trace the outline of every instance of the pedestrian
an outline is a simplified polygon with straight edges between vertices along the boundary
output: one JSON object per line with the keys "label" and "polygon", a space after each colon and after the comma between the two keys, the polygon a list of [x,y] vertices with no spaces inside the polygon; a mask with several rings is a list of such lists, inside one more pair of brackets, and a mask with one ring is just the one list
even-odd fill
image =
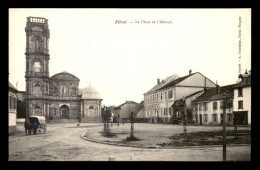
{"label": "pedestrian", "polygon": [[29,125],[28,119],[25,119],[24,125],[26,136],[29,132],[30,128],[30,123]]}

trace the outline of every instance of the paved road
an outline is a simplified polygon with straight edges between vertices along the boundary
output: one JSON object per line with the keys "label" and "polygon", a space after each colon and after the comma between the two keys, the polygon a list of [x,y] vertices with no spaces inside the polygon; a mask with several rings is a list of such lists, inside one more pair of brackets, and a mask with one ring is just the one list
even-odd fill
{"label": "paved road", "polygon": [[[59,124],[55,124],[48,124],[48,130],[46,134],[29,135],[27,136],[22,132],[23,128],[21,124],[17,125],[18,132],[14,135],[9,137],[9,161],[107,161],[111,158],[117,161],[222,161],[222,147],[191,148],[187,149],[146,149],[116,146],[101,144],[88,141],[81,138],[81,134],[87,130],[89,130],[98,126],[102,126],[102,124],[82,124],[77,128],[75,123]],[[250,161],[251,155],[251,146],[237,146],[231,147],[227,146],[227,160],[240,161]]]}

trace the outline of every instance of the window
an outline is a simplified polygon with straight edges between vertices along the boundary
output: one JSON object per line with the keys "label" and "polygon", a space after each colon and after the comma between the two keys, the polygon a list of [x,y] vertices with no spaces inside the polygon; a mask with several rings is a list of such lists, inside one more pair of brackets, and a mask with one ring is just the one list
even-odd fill
{"label": "window", "polygon": [[220,109],[223,109],[223,101],[220,101]]}
{"label": "window", "polygon": [[213,116],[212,120],[214,121],[218,121],[218,115],[217,114],[213,114]]}
{"label": "window", "polygon": [[204,114],[203,119],[204,122],[208,122],[208,114]]}
{"label": "window", "polygon": [[170,107],[169,107],[169,114],[170,116],[172,112],[172,108]]}
{"label": "window", "polygon": [[165,92],[165,99],[167,99],[167,92]]}
{"label": "window", "polygon": [[169,110],[166,108],[165,107],[166,113],[166,115],[168,115],[167,111]]}
{"label": "window", "polygon": [[243,101],[241,100],[242,101],[238,101],[238,109],[243,109]]}
{"label": "window", "polygon": [[161,92],[161,101],[163,98],[163,94]]}
{"label": "window", "polygon": [[204,103],[204,110],[208,110],[208,103]]}
{"label": "window", "polygon": [[158,95],[157,93],[156,99],[158,102]]}
{"label": "window", "polygon": [[213,110],[217,110],[217,102],[213,102]]}
{"label": "window", "polygon": [[36,38],[35,41],[35,50],[41,49],[41,43],[40,38]]}
{"label": "window", "polygon": [[153,96],[153,102],[154,100],[154,94]]}
{"label": "window", "polygon": [[15,102],[17,102],[15,97],[11,96],[9,96],[9,109],[13,109],[12,110],[16,109],[17,105],[17,103]]}
{"label": "window", "polygon": [[242,92],[242,88],[239,88],[238,91],[238,97],[242,97],[243,96]]}
{"label": "window", "polygon": [[169,91],[168,94],[168,98],[172,98],[172,91]]}
{"label": "window", "polygon": [[199,106],[199,111],[203,110],[202,109],[202,103],[200,103]]}
{"label": "window", "polygon": [[33,65],[34,68],[35,73],[36,72],[40,72],[40,66],[41,68],[40,62],[36,61],[35,63],[34,61],[34,67]]}
{"label": "window", "polygon": [[94,108],[95,107],[91,106],[88,108],[93,110]]}
{"label": "window", "polygon": [[161,115],[163,115],[163,108],[161,108]]}

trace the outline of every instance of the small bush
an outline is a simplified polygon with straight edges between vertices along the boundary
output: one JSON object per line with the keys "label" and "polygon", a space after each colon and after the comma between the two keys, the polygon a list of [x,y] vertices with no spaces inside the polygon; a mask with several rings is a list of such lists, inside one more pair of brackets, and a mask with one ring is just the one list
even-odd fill
{"label": "small bush", "polygon": [[102,132],[102,136],[107,137],[111,137],[109,138],[113,137],[117,137],[117,135],[113,133],[112,133],[108,130]]}
{"label": "small bush", "polygon": [[139,141],[140,139],[134,136],[130,136],[126,138],[126,141]]}
{"label": "small bush", "polygon": [[211,126],[218,126],[222,125],[218,122],[214,121],[211,122],[210,121],[208,125]]}

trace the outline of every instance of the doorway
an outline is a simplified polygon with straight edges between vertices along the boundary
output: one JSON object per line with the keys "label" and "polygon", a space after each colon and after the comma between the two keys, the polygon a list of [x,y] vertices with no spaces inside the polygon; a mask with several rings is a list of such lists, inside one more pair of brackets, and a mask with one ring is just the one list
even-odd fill
{"label": "doorway", "polygon": [[63,107],[62,105],[60,109],[61,113],[61,118],[64,119],[69,119],[69,107],[67,105],[63,105]]}
{"label": "doorway", "polygon": [[199,117],[200,121],[200,125],[202,125],[202,115],[200,113]]}

